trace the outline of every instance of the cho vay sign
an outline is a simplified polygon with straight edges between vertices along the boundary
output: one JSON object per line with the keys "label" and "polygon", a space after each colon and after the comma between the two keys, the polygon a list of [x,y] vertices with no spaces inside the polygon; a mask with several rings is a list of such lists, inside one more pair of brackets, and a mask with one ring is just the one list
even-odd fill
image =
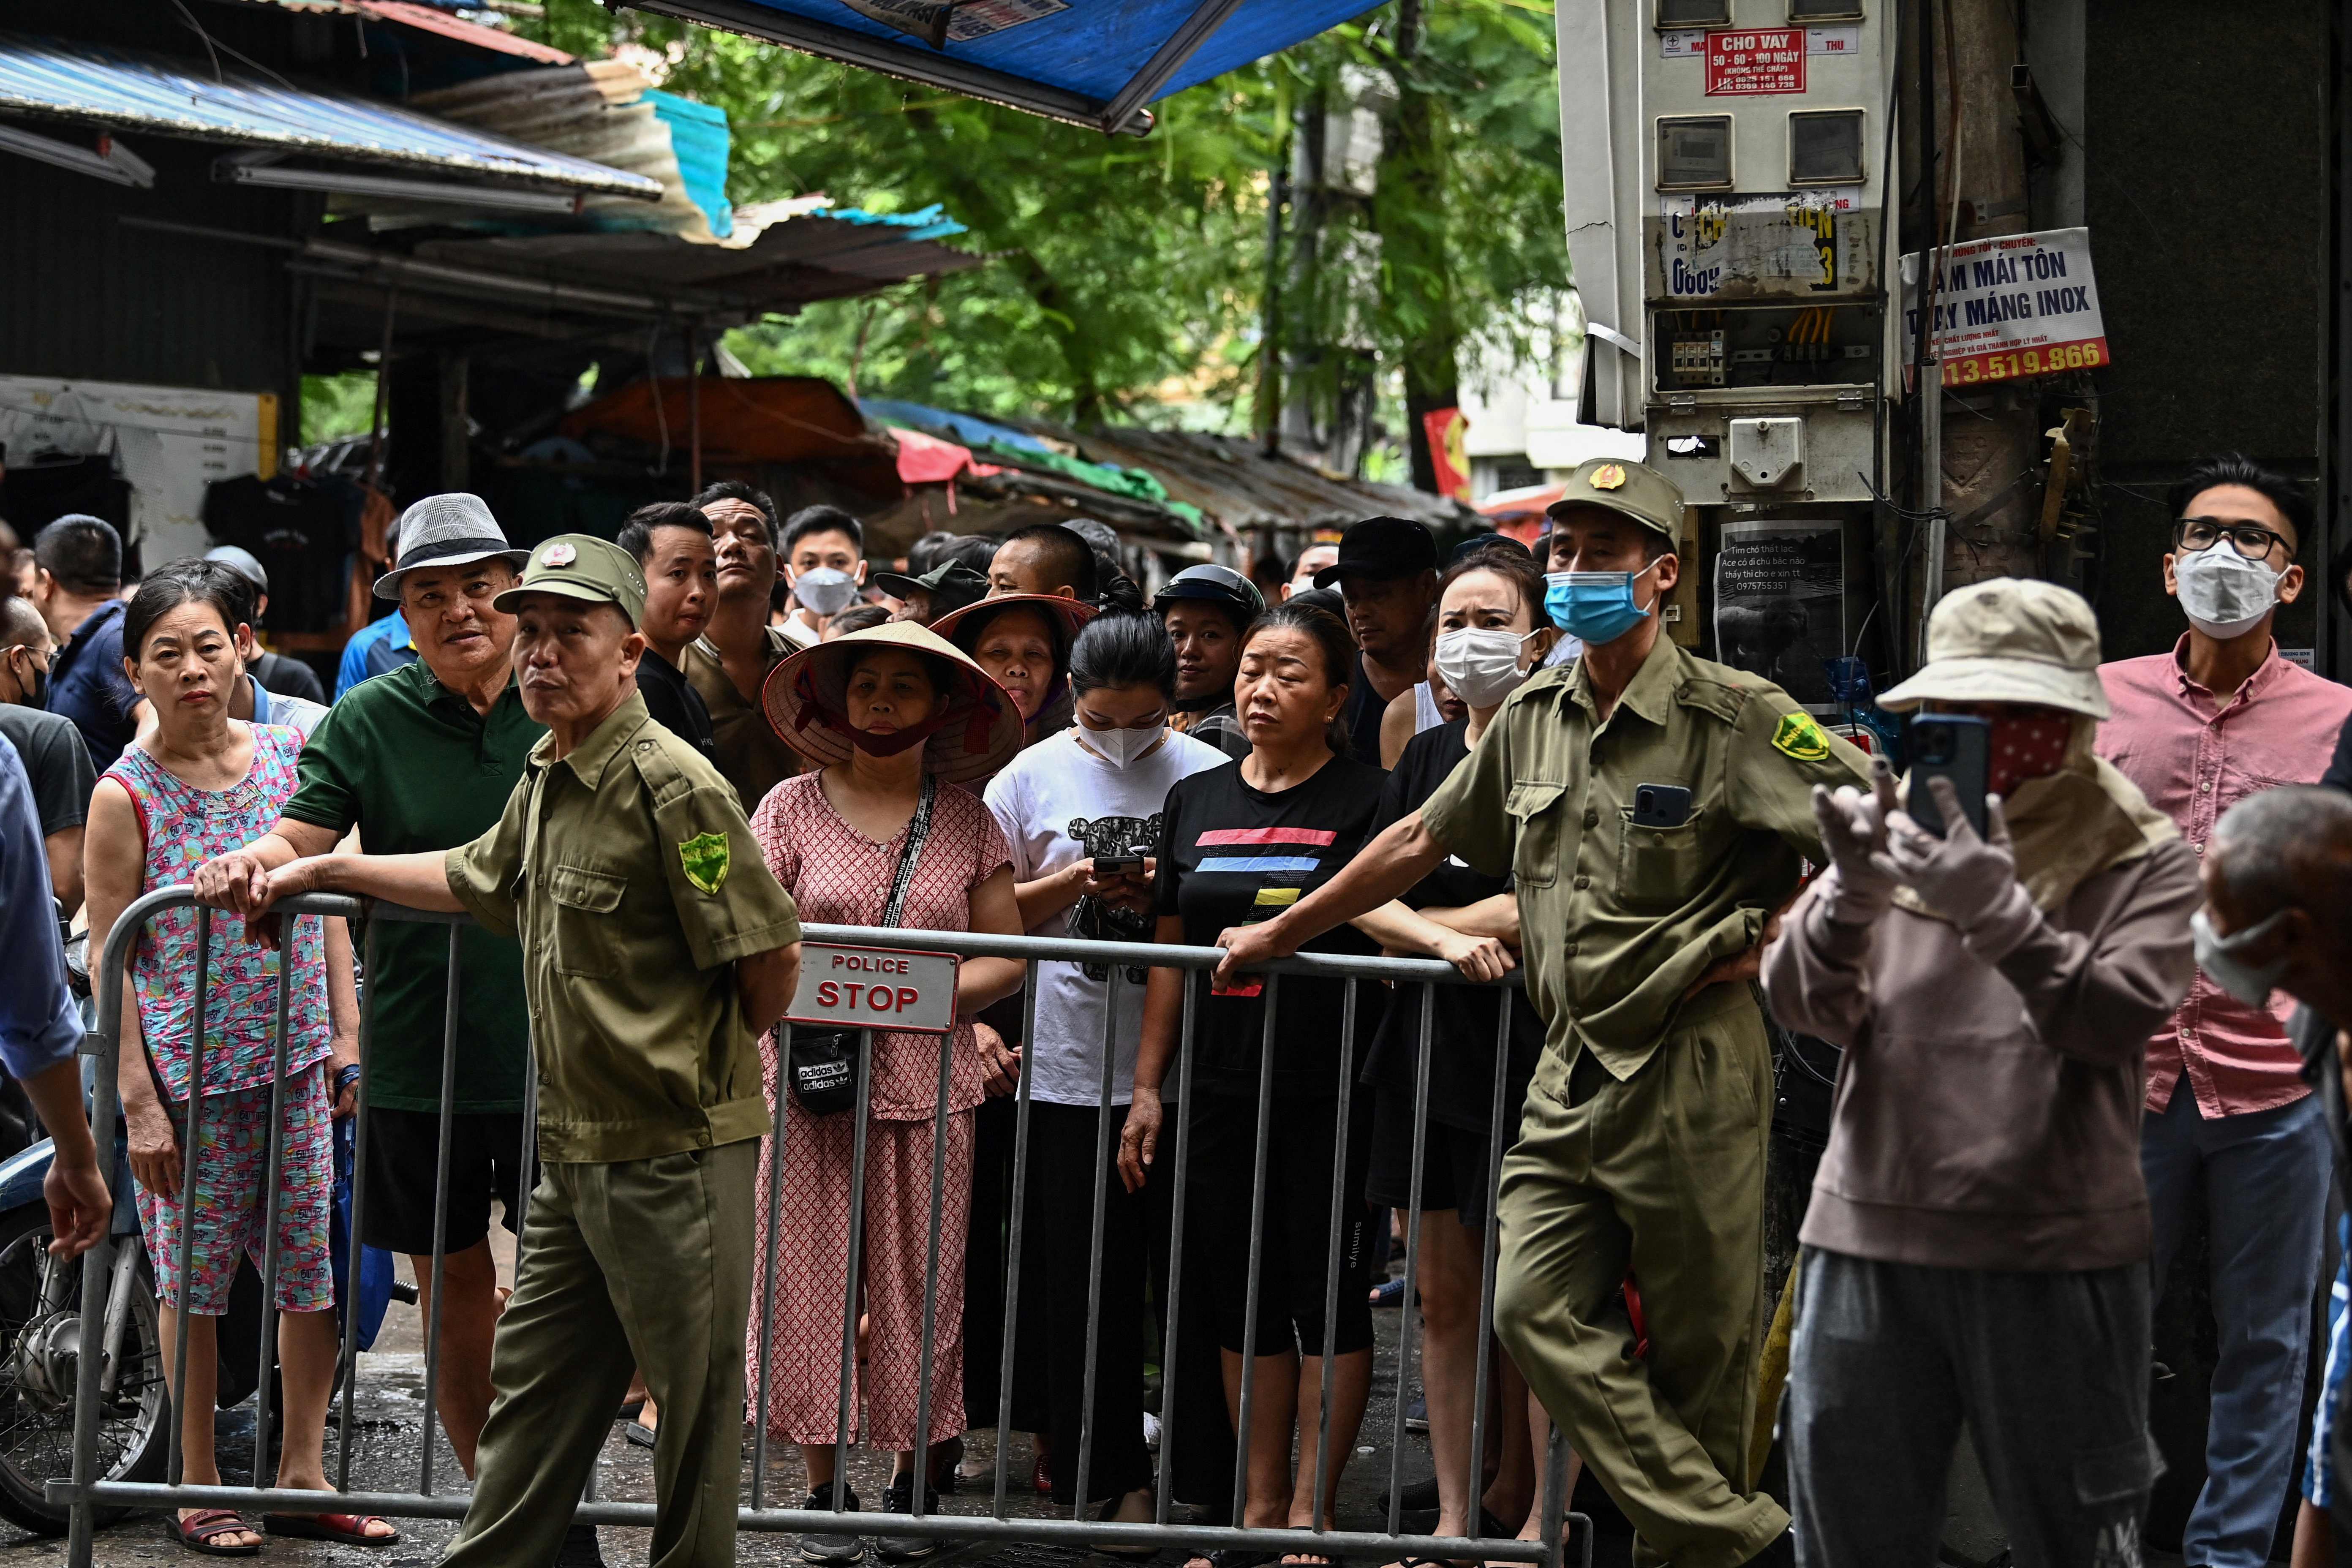
{"label": "cho vay sign", "polygon": [[1705,41],[1705,93],[1709,96],[1802,93],[1806,89],[1807,29],[1798,28],[1707,31]]}
{"label": "cho vay sign", "polygon": [[[2091,261],[2087,228],[1987,237],[1950,247],[1940,272],[1929,267],[1924,294],[1933,296],[1935,316],[1931,330],[1945,386],[1965,385],[2029,377],[2106,364],[2110,359]],[[1916,253],[1902,258],[1904,351],[1906,365],[1916,359],[1923,297],[1921,258]]]}

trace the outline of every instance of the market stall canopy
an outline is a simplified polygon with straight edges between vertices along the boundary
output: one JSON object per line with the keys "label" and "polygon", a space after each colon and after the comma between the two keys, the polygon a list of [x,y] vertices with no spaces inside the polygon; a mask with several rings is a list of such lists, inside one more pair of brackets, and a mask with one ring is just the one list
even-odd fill
{"label": "market stall canopy", "polygon": [[692,424],[698,424],[703,456],[715,465],[752,466],[832,460],[881,464],[896,475],[896,453],[887,438],[869,432],[855,404],[823,378],[787,376],[740,378],[703,376],[696,387],[685,376],[635,382],[564,416],[561,433],[579,440],[603,435],[652,447],[684,447]]}
{"label": "market stall canopy", "polygon": [[[248,152],[223,174],[258,184],[296,184],[309,171],[279,168],[270,160],[293,156],[367,164],[385,173],[430,176],[455,199],[468,190],[489,194],[520,188],[581,197],[604,194],[656,203],[665,195],[661,181],[330,89],[293,87],[223,65],[217,72],[196,59],[0,31],[0,113],[95,126],[112,133],[137,132],[227,144]],[[478,184],[456,185],[454,175]]]}
{"label": "market stall canopy", "polygon": [[1146,133],[1153,123],[1145,104],[1294,45],[1373,7],[1365,0],[633,0],[634,5],[1106,132]]}

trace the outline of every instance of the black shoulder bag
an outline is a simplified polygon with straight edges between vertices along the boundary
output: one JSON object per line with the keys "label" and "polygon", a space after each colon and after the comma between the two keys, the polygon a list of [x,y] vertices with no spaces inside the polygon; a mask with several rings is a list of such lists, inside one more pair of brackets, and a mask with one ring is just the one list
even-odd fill
{"label": "black shoulder bag", "polygon": [[[831,1115],[855,1109],[864,1068],[857,1038],[862,1031],[852,1028],[810,1028],[786,1025],[791,1088],[803,1112],[816,1116]],[[886,929],[898,926],[908,886],[929,830],[936,792],[935,779],[926,773],[880,923]]]}

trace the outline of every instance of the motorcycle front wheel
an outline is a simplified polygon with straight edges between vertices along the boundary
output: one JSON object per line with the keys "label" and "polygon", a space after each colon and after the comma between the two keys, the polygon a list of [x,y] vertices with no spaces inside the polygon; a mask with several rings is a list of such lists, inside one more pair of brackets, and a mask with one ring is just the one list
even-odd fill
{"label": "motorcycle front wheel", "polygon": [[[78,1367],[83,1259],[60,1264],[47,1253],[52,1235],[47,1206],[37,1204],[0,1217],[0,1517],[44,1535],[63,1535],[68,1526],[68,1509],[45,1500],[46,1482],[72,1475],[73,1400]],[[163,1478],[171,1414],[152,1271],[142,1253],[121,1279],[131,1294],[121,1336],[121,1368],[99,1410],[97,1474],[105,1480],[153,1481]],[[131,1510],[103,1506],[95,1512],[99,1525],[115,1523]],[[114,1246],[141,1253],[137,1237],[113,1237]]]}

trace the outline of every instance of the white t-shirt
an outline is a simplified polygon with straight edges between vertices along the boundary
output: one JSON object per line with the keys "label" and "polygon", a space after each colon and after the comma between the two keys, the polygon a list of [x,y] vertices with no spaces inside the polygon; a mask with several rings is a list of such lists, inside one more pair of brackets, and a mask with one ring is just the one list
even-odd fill
{"label": "white t-shirt", "polygon": [[[1010,842],[1015,881],[1031,882],[1087,857],[1123,852],[1156,855],[1165,799],[1175,781],[1228,763],[1220,749],[1171,731],[1161,745],[1121,770],[1082,746],[1073,727],[1022,752],[988,784],[983,796]],[[1025,1049],[1033,1099],[1051,1104],[1096,1106],[1101,1094],[1102,1047],[1110,979],[1107,967],[1090,978],[1077,963],[1045,962],[1038,965],[1034,1034]],[[1127,916],[1087,897],[1029,931],[1032,936],[1150,941],[1153,923],[1150,916]],[[1129,1102],[1142,1016],[1144,969],[1121,975],[1112,1104]]]}

